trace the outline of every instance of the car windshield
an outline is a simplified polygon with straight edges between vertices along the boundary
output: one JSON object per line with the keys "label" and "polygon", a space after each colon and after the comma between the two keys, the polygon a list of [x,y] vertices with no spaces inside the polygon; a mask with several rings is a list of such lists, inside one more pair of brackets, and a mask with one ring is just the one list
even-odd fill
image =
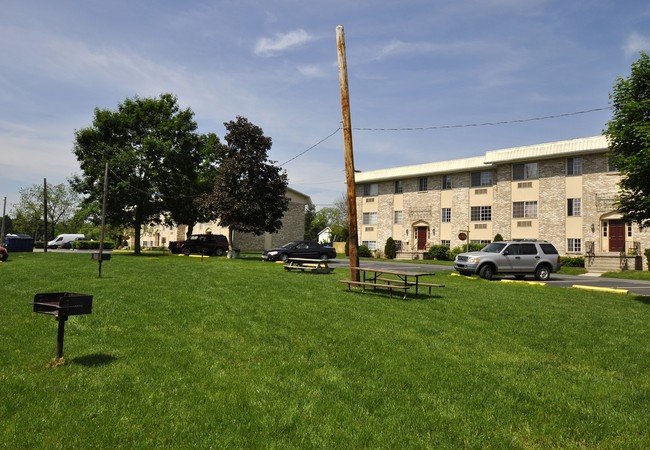
{"label": "car windshield", "polygon": [[481,250],[482,252],[495,253],[499,253],[503,250],[506,245],[505,243],[499,242],[494,242],[496,243],[491,243],[489,244]]}

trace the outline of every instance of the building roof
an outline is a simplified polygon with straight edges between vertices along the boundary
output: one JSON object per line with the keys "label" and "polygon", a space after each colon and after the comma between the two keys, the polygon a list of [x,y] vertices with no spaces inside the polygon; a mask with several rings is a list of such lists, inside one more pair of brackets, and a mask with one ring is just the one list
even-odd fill
{"label": "building roof", "polygon": [[355,173],[355,182],[359,183],[406,178],[484,169],[487,166],[524,160],[543,159],[607,151],[608,147],[605,135],[519,147],[489,151],[482,156],[421,164],[395,167]]}

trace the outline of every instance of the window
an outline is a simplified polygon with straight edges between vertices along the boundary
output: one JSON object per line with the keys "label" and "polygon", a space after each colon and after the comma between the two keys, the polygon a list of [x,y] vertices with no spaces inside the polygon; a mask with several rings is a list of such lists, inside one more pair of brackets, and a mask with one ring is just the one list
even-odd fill
{"label": "window", "polygon": [[611,172],[617,172],[618,170],[614,163],[613,162],[609,157],[608,159],[608,171]]}
{"label": "window", "polygon": [[524,164],[513,164],[512,168],[513,172],[512,174],[513,180],[519,180],[538,179],[538,163],[526,163]]}
{"label": "window", "polygon": [[451,208],[442,208],[441,216],[442,218],[441,222],[451,222]]}
{"label": "window", "polygon": [[377,223],[377,212],[370,212],[366,213],[363,213],[363,225],[376,225]]}
{"label": "window", "polygon": [[395,246],[397,251],[401,251],[402,249],[402,241],[400,240],[394,240]]}
{"label": "window", "polygon": [[394,186],[394,192],[395,194],[399,194],[403,193],[403,181],[401,180],[396,180]]}
{"label": "window", "polygon": [[403,211],[394,211],[394,223],[397,224],[402,224],[403,220]]}
{"label": "window", "polygon": [[377,196],[378,194],[378,184],[376,183],[371,183],[369,184],[364,184],[364,196]]}
{"label": "window", "polygon": [[428,189],[428,177],[420,177],[418,181],[418,190],[421,191],[427,191]]}
{"label": "window", "polygon": [[581,239],[577,238],[571,238],[567,239],[567,252],[581,252]]}
{"label": "window", "polygon": [[524,201],[522,202],[513,202],[513,218],[537,218],[537,201]]}
{"label": "window", "polygon": [[373,251],[377,249],[377,245],[376,241],[362,241],[362,245],[366,246],[369,250],[373,250]]}
{"label": "window", "polygon": [[489,186],[493,186],[493,175],[492,171],[482,171],[478,172],[471,172],[471,187]]}
{"label": "window", "polygon": [[471,207],[470,216],[470,221],[491,221],[491,206],[477,206],[475,207]]}
{"label": "window", "polygon": [[442,178],[442,188],[443,190],[447,190],[452,189],[452,179],[451,175],[443,175]]}
{"label": "window", "polygon": [[581,199],[579,198],[575,198],[571,199],[567,199],[567,216],[581,216]]}
{"label": "window", "polygon": [[568,176],[577,175],[581,175],[582,173],[582,159],[578,157],[576,158],[567,158],[567,174]]}
{"label": "window", "polygon": [[451,247],[451,241],[449,240],[441,240],[441,245],[443,245],[449,248]]}

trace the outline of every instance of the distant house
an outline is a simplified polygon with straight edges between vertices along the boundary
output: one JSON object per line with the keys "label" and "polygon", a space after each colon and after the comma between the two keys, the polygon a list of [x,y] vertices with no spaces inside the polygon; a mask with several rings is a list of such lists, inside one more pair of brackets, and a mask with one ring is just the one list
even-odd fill
{"label": "distant house", "polygon": [[319,232],[318,235],[318,242],[321,243],[328,243],[332,242],[332,236],[331,229],[329,226]]}
{"label": "distant house", "polygon": [[[289,206],[282,219],[283,227],[275,233],[265,233],[259,236],[249,233],[241,233],[235,232],[233,239],[236,247],[243,251],[257,251],[282,245],[291,240],[300,240],[304,238],[305,226],[305,209],[310,200],[309,196],[291,188],[287,188],[286,195],[290,199]],[[176,226],[159,225],[142,229],[141,242],[141,248],[167,247],[170,241],[185,240],[187,232],[187,225],[180,224]],[[228,227],[222,227],[218,222],[196,224],[191,231],[195,234],[203,234],[208,233],[229,235]],[[132,247],[134,243],[132,237],[128,243]]]}

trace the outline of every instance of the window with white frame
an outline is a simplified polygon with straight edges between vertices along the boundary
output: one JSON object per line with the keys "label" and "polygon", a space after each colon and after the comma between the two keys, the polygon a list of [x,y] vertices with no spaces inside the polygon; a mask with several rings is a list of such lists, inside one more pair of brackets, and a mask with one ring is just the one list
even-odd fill
{"label": "window with white frame", "polygon": [[576,158],[567,158],[567,168],[566,172],[568,176],[582,175],[582,158],[578,157],[574,157]]}
{"label": "window with white frame", "polygon": [[443,245],[450,248],[451,246],[451,241],[449,240],[441,240],[441,245]]}
{"label": "window with white frame", "polygon": [[512,207],[513,214],[513,218],[537,218],[537,201],[524,201],[520,202],[513,202],[513,209]]}
{"label": "window with white frame", "polygon": [[394,223],[397,224],[402,224],[403,220],[403,211],[399,210],[400,211],[394,211]]}
{"label": "window with white frame", "polygon": [[420,177],[418,180],[418,191],[427,191],[428,189],[428,177]]}
{"label": "window with white frame", "polygon": [[491,206],[472,206],[470,213],[470,221],[491,221]]}
{"label": "window with white frame", "polygon": [[403,181],[401,180],[396,180],[394,184],[394,192],[395,194],[399,194],[403,193]]}
{"label": "window with white frame", "polygon": [[369,250],[373,250],[373,251],[377,249],[377,245],[376,241],[362,241],[362,245],[366,246]]}
{"label": "window with white frame", "polygon": [[570,198],[572,199],[567,199],[567,216],[581,216],[581,198]]}
{"label": "window with white frame", "polygon": [[492,171],[479,171],[471,173],[471,187],[489,186],[493,186],[493,175]]}
{"label": "window with white frame", "polygon": [[399,251],[403,250],[402,249],[402,241],[400,240],[394,240],[396,250]]}
{"label": "window with white frame", "polygon": [[534,162],[535,163],[513,164],[512,169],[512,180],[519,180],[538,179],[538,163]]}
{"label": "window with white frame", "polygon": [[567,240],[567,252],[571,252],[573,253],[582,251],[581,246],[581,239],[579,238],[570,238],[568,239]]}
{"label": "window with white frame", "polygon": [[445,223],[447,223],[451,222],[451,208],[442,208],[441,213],[441,221]]}
{"label": "window with white frame", "polygon": [[452,189],[452,176],[450,175],[442,175],[442,184],[441,188],[444,190],[447,190]]}
{"label": "window with white frame", "polygon": [[363,225],[376,225],[377,223],[377,212],[366,212],[368,213],[363,213],[362,219],[363,221]]}

